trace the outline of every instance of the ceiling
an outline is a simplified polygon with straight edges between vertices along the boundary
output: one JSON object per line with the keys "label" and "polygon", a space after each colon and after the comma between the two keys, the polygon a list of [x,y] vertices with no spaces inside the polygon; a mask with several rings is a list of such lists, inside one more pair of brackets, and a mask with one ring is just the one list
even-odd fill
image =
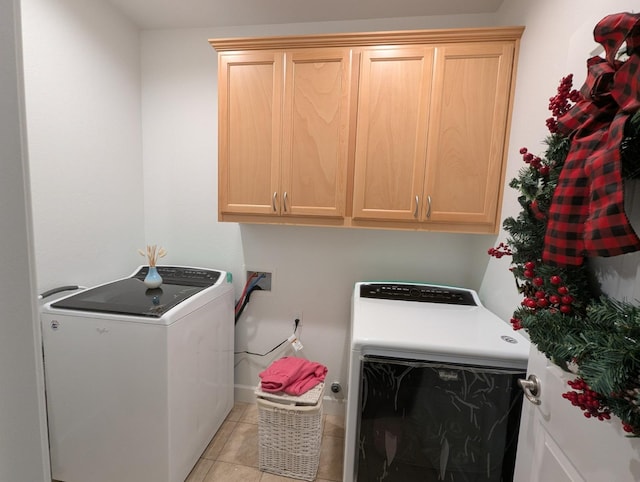
{"label": "ceiling", "polygon": [[368,19],[402,17],[494,13],[504,0],[107,0],[130,18],[142,29],[151,29],[236,26]]}

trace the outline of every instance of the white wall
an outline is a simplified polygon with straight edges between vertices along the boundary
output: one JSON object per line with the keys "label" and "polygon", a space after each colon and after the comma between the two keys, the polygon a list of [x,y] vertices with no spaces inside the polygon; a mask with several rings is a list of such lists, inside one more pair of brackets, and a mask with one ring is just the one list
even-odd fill
{"label": "white wall", "polygon": [[[223,37],[322,33],[328,32],[483,26],[496,24],[491,16],[442,17],[231,28],[146,31],[142,33],[143,150],[145,177],[145,214],[147,238],[167,247],[169,261],[222,268],[234,274],[237,295],[241,290],[246,269],[272,271],[274,275],[272,292],[256,292],[236,328],[236,349],[265,353],[292,334],[294,314],[303,312],[303,324],[300,334],[305,356],[328,366],[330,379],[346,384],[348,334],[350,318],[350,298],[355,281],[370,279],[417,280],[479,288],[485,262],[478,263],[495,240],[494,236],[484,236],[289,226],[243,225],[217,222],[217,55],[207,42],[208,38]],[[236,383],[239,396],[251,397],[260,372],[275,358],[291,353],[286,347],[265,358],[248,355],[236,356]]]}
{"label": "white wall", "polygon": [[[499,11],[498,20],[501,25],[527,25],[521,43],[511,131],[507,182],[516,176],[523,164],[519,149],[525,147],[542,157],[546,147],[542,142],[549,134],[544,121],[551,115],[548,109],[548,99],[555,95],[561,78],[570,73],[574,73],[574,88],[580,88],[586,76],[586,60],[597,45],[593,39],[593,29],[599,20],[608,14],[639,9],[636,0],[610,0],[606,2],[595,0],[541,0],[534,2],[523,0],[507,0]],[[517,292],[513,276],[508,270],[510,258],[504,256],[501,260],[491,259],[487,267],[480,291],[481,296],[487,306],[504,319],[509,319],[523,297]],[[598,262],[609,267],[605,269],[614,280],[624,279],[633,286],[638,263],[638,255],[628,255]],[[506,185],[502,219],[519,214],[520,207],[516,200],[518,193]],[[618,282],[608,282],[609,293],[615,293]],[[503,231],[498,238],[498,242],[506,240],[506,235]]]}
{"label": "white wall", "polygon": [[35,230],[35,245],[39,291],[66,284],[91,285],[127,275],[145,261],[136,252],[144,246],[143,187],[141,140],[139,36],[137,29],[106,2],[99,0],[23,0],[23,23],[26,101]]}
{"label": "white wall", "polygon": [[42,367],[37,346],[37,317],[35,305],[35,291],[29,193],[26,178],[27,173],[26,152],[24,144],[23,104],[19,10],[19,2],[12,0],[0,0],[0,99],[0,239],[0,320],[1,334],[0,344],[0,482],[30,481],[34,482],[50,480],[47,448]]}

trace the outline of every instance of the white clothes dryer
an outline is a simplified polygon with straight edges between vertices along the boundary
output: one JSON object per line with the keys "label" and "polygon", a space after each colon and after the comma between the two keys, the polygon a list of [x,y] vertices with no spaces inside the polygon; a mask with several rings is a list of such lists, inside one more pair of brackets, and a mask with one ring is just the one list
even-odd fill
{"label": "white clothes dryer", "polygon": [[355,285],[352,302],[349,379],[343,482],[398,481],[503,482],[512,478],[523,393],[517,383],[518,378],[525,378],[530,344],[526,339],[484,307],[474,290],[416,283],[378,282],[360,282]]}

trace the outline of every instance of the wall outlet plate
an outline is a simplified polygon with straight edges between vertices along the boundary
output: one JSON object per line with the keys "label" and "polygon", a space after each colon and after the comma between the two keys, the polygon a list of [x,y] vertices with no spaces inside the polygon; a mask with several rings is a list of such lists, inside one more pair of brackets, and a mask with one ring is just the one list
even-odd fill
{"label": "wall outlet plate", "polygon": [[256,270],[247,270],[246,275],[246,279],[249,280],[254,274],[257,275],[257,281],[256,285],[260,287],[262,291],[272,291],[272,280],[273,276],[272,272]]}

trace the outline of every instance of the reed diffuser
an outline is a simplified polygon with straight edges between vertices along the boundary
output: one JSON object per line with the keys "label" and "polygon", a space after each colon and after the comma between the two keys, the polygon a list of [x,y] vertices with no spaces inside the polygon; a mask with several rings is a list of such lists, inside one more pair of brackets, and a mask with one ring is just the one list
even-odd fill
{"label": "reed diffuser", "polygon": [[155,245],[146,245],[146,253],[142,250],[138,250],[139,254],[147,257],[149,267],[155,267],[157,263],[158,259],[163,258],[167,253],[165,249],[161,247],[159,248]]}
{"label": "reed diffuser", "polygon": [[137,250],[141,255],[146,257],[148,262],[148,272],[144,280],[145,285],[150,289],[158,288],[162,283],[162,276],[158,273],[156,265],[158,260],[167,254],[166,250],[162,247],[158,248],[157,245],[146,245],[146,252],[142,250]]}

